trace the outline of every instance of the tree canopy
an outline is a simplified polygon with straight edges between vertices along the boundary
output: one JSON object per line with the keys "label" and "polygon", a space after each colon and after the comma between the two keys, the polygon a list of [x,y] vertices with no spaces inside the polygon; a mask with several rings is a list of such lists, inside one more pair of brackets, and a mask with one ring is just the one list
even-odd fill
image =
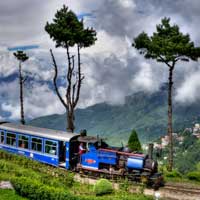
{"label": "tree canopy", "polygon": [[159,62],[163,62],[165,63],[170,67],[171,67],[173,62],[175,63],[179,60],[185,61],[189,61],[189,59],[196,61],[200,55],[200,49],[199,47],[195,47],[193,42],[191,40],[189,34],[184,34],[180,32],[178,25],[170,25],[170,18],[164,18],[159,25],[156,26],[156,32],[154,32],[152,36],[148,36],[147,33],[143,32],[136,37],[132,45],[133,46],[137,49],[138,49],[141,54],[144,54],[145,58],[150,59],[155,59]]}
{"label": "tree canopy", "polygon": [[28,60],[29,57],[26,55],[27,54],[22,51],[16,51],[18,52],[14,52],[13,54],[19,61],[24,62],[27,60]]}
{"label": "tree canopy", "polygon": [[56,42],[56,47],[64,47],[62,48],[72,47],[76,44],[78,44],[80,48],[81,47],[88,47],[94,44],[96,40],[96,31],[91,28],[84,28],[83,21],[79,21],[76,15],[73,11],[69,10],[65,5],[62,6],[64,7],[57,11],[54,18],[52,23],[47,22],[45,28],[45,29],[53,40]]}

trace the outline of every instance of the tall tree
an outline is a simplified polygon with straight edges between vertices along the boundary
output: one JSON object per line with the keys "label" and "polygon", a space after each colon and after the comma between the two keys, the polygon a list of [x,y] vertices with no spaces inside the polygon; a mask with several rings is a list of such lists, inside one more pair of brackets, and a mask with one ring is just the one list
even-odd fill
{"label": "tall tree", "polygon": [[[74,123],[75,118],[74,113],[75,108],[79,100],[80,94],[81,85],[84,78],[81,69],[81,59],[80,52],[81,48],[85,48],[90,46],[94,44],[96,40],[96,31],[91,28],[84,28],[83,21],[79,21],[76,15],[64,5],[61,9],[57,11],[54,18],[52,23],[46,23],[45,29],[50,36],[56,43],[56,48],[59,47],[66,49],[68,64],[66,79],[67,81],[65,99],[62,96],[59,91],[57,83],[58,69],[57,63],[52,50],[50,52],[52,59],[55,71],[54,81],[55,90],[58,97],[66,110],[67,116],[67,130],[73,132],[75,128]],[[75,61],[75,55],[71,55],[70,51],[70,47],[74,47],[75,45],[77,49],[77,61]]]}
{"label": "tall tree", "polygon": [[24,76],[23,78],[22,69],[22,63],[26,61],[26,59],[27,61],[29,57],[22,51],[18,51],[13,53],[16,58],[18,59],[19,63],[19,76],[20,92],[20,99],[21,115],[21,123],[24,124],[25,124],[24,109],[24,104],[23,89],[24,83],[26,79],[25,78]]}
{"label": "tall tree", "polygon": [[158,62],[164,63],[168,68],[169,71],[168,80],[168,123],[169,147],[169,164],[168,168],[171,172],[173,165],[173,153],[172,118],[172,97],[173,75],[176,63],[179,61],[188,61],[190,60],[197,61],[200,54],[200,47],[195,47],[188,34],[184,34],[180,32],[178,25],[170,25],[170,18],[163,18],[160,24],[156,26],[156,30],[151,37],[144,32],[140,33],[134,40],[132,46],[139,50],[140,53],[143,54],[146,59],[154,59]]}
{"label": "tall tree", "polygon": [[142,150],[140,142],[138,138],[137,132],[134,130],[132,130],[131,134],[128,141],[128,148],[133,151],[141,151]]}

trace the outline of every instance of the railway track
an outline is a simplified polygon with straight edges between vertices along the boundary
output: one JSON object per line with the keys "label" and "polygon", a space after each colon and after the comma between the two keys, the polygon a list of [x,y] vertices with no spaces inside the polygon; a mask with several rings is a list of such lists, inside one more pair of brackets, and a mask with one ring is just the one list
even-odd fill
{"label": "railway track", "polygon": [[163,197],[164,198],[171,200],[200,200],[200,186],[193,185],[181,183],[166,183],[164,187],[159,190]]}

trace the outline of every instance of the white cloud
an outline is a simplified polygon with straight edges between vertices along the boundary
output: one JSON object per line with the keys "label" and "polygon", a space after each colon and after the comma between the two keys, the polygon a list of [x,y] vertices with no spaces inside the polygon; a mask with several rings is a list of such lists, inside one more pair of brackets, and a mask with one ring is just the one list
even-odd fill
{"label": "white cloud", "polygon": [[136,7],[136,6],[133,0],[119,0],[119,2],[121,5],[127,9],[132,9]]}
{"label": "white cloud", "polygon": [[30,118],[34,118],[43,115],[48,115],[56,113],[64,113],[64,111],[65,111],[63,106],[56,95],[50,88],[46,85],[35,84],[31,90],[32,91],[28,91],[27,94],[25,102],[25,109],[26,115]]}
{"label": "white cloud", "polygon": [[15,120],[20,118],[20,106],[15,104],[13,104],[3,103],[2,106],[2,110],[10,113],[10,114],[9,118],[13,120],[13,119]]}
{"label": "white cloud", "polygon": [[[48,115],[56,113],[64,113],[64,110],[65,111],[63,106],[54,92],[45,84],[42,85],[38,83],[35,83],[32,87],[26,88],[24,90],[24,102],[25,118],[33,118],[38,117],[42,115]],[[5,112],[9,112],[10,114],[8,118],[13,120],[14,118],[15,120],[20,118],[20,110],[19,93],[19,89],[18,82],[16,79],[16,81],[4,84],[1,85],[0,92],[1,97],[0,99],[1,105],[1,109]],[[62,87],[61,89],[61,94],[62,92]]]}
{"label": "white cloud", "polygon": [[4,118],[0,116],[0,121],[4,121],[5,119]]}
{"label": "white cloud", "polygon": [[199,71],[192,74],[187,74],[189,75],[185,77],[185,81],[182,84],[178,90],[176,95],[175,100],[182,103],[192,103],[198,100],[200,100],[200,81],[199,83],[200,77],[200,71]]}
{"label": "white cloud", "polygon": [[[97,33],[97,37],[98,39],[94,45],[89,48],[84,49],[83,52],[91,55],[97,54],[103,54],[104,56],[108,56],[114,53],[115,54],[116,54],[120,57],[126,56],[126,55],[128,51],[128,47],[126,38],[124,35],[124,38],[122,37],[115,36],[111,35],[105,31],[103,30],[101,30]],[[130,47],[130,44],[129,45]]]}
{"label": "white cloud", "polygon": [[159,89],[159,78],[155,77],[155,75],[151,66],[149,63],[143,62],[142,64],[141,62],[141,67],[140,71],[133,76],[133,81],[132,79],[131,85],[134,91],[135,90],[139,90],[146,91],[150,92],[155,91]]}
{"label": "white cloud", "polygon": [[14,73],[15,72],[16,72],[18,64],[12,53],[4,52],[2,54],[1,52],[0,59],[0,75],[3,76],[8,76]]}

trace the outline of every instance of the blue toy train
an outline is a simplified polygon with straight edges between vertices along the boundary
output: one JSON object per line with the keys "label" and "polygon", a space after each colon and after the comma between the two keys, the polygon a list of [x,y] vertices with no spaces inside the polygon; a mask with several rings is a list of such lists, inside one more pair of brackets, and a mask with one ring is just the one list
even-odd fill
{"label": "blue toy train", "polygon": [[[77,134],[35,127],[24,125],[19,125],[5,122],[0,124],[0,149],[2,149],[14,153],[23,155],[34,160],[56,166],[65,168],[69,170],[78,171],[85,174],[92,174],[96,176],[100,175],[107,177],[126,177],[130,180],[146,182],[157,187],[162,184],[162,175],[157,172],[157,163],[148,155],[130,152],[121,148],[113,147],[109,147],[103,140],[98,137],[87,136],[84,132]],[[80,155],[80,144],[84,146],[84,150]]]}

